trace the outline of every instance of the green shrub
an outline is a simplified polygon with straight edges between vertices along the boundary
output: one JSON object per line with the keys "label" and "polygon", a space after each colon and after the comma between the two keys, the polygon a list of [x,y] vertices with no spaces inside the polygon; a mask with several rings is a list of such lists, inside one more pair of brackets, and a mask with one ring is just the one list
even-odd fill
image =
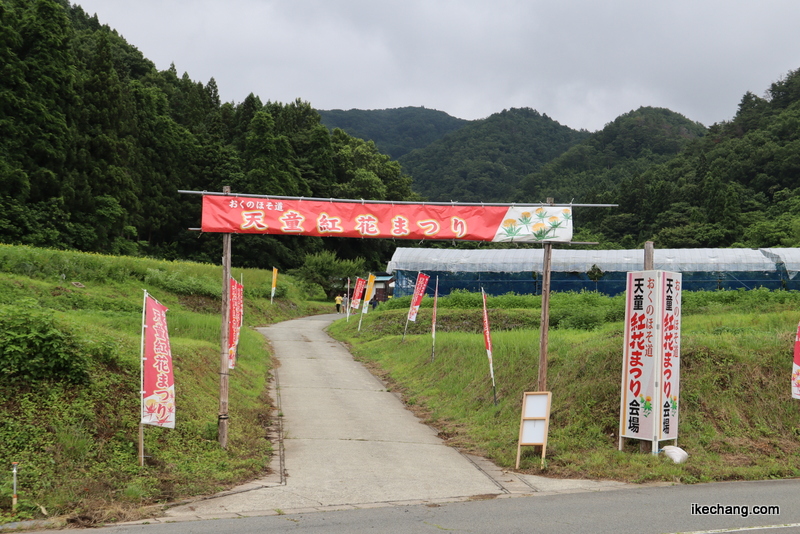
{"label": "green shrub", "polygon": [[71,383],[85,383],[88,379],[88,363],[79,351],[71,334],[61,331],[55,321],[52,311],[39,308],[32,299],[25,299],[29,301],[17,306],[0,306],[0,383],[9,384],[28,384],[35,381],[63,381]]}
{"label": "green shrub", "polygon": [[159,269],[147,269],[147,274],[143,282],[180,295],[190,295],[205,296],[215,298],[219,298],[221,294],[221,282],[203,279],[177,271],[167,271]]}

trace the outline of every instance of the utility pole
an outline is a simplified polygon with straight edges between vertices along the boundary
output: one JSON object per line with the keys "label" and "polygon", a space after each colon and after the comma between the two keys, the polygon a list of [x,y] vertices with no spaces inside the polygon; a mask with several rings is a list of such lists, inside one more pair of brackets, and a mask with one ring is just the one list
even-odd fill
{"label": "utility pole", "polygon": [[[221,447],[226,450],[228,439],[228,408],[229,380],[228,357],[230,310],[230,283],[231,261],[231,233],[223,233],[222,279],[221,340],[220,363],[220,395],[218,421],[218,439]],[[230,186],[223,186],[223,193],[230,194]]]}

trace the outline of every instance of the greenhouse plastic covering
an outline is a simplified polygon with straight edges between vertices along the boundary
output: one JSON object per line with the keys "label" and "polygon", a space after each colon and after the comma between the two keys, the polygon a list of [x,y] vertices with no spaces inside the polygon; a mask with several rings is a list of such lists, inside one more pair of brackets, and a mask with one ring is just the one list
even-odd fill
{"label": "greenhouse plastic covering", "polygon": [[[543,272],[543,249],[492,249],[470,250],[413,248],[397,248],[388,266],[388,272],[399,271],[498,272],[510,273],[525,272]],[[800,249],[755,249],[654,249],[654,269],[681,272],[753,271],[773,272],[777,270],[776,263],[783,262],[792,279],[800,270]],[[551,264],[551,272],[587,272],[595,265],[604,272],[625,272],[643,269],[644,251],[640,249],[634,250],[574,250],[553,248]]]}
{"label": "greenhouse plastic covering", "polygon": [[763,248],[765,249],[760,249],[766,256],[771,258],[777,263],[782,263],[786,269],[790,279],[797,279],[797,275],[800,270],[800,248]]}

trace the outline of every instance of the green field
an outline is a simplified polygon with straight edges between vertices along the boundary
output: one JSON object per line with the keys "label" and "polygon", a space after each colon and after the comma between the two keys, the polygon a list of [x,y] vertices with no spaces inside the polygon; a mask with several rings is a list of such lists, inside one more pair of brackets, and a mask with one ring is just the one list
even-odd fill
{"label": "green field", "polygon": [[[540,467],[540,448],[524,447],[520,469],[526,473],[560,477],[601,478],[634,482],[671,481],[687,483],[800,476],[800,401],[789,398],[793,344],[800,313],[800,293],[758,290],[684,294],[682,334],[681,409],[678,445],[691,455],[685,464],[674,464],[662,455],[641,454],[637,441],[627,440],[623,453],[618,450],[624,307],[622,299],[593,294],[553,294],[549,339],[547,385],[553,396],[546,463]],[[405,400],[456,447],[486,456],[507,469],[515,465],[523,392],[537,390],[540,310],[538,297],[512,295],[489,299],[489,317],[493,332],[493,358],[499,404],[495,405],[481,328],[480,294],[470,299],[460,293],[457,307],[441,298],[438,312],[435,360],[431,361],[432,350],[430,298],[402,343],[408,299],[398,299],[381,312],[366,315],[360,333],[355,322],[336,321],[329,332],[352,345],[353,353],[402,393]],[[513,309],[502,306],[512,303],[522,307]]]}
{"label": "green field", "polygon": [[[271,424],[268,388],[271,357],[263,337],[251,328],[242,329],[237,367],[230,376],[229,448],[222,450],[216,440],[219,393],[221,266],[108,256],[0,245],[0,461],[7,466],[0,471],[0,522],[56,515],[81,525],[140,517],[148,513],[147,506],[224,489],[266,473],[273,447],[266,437]],[[176,429],[145,426],[146,467],[138,467],[139,365],[143,288],[166,305],[176,384]],[[245,326],[251,327],[318,312],[320,303],[309,303],[290,277],[279,276],[276,303],[270,305],[271,271],[233,269],[234,276],[245,279]],[[18,462],[18,513],[11,514],[12,479],[11,462]]]}
{"label": "green field", "polygon": [[[0,522],[57,516],[61,524],[87,525],[146,517],[167,502],[226,489],[266,473],[273,449],[267,437],[271,424],[268,387],[272,359],[264,338],[251,327],[332,310],[331,302],[309,301],[309,292],[289,276],[280,275],[275,303],[270,305],[271,271],[234,269],[232,274],[245,280],[245,313],[238,364],[230,379],[230,446],[223,451],[217,443],[221,267],[0,245],[0,462]],[[789,398],[794,333],[800,314],[800,293],[757,290],[683,294],[681,413],[678,444],[690,454],[688,463],[676,465],[664,457],[641,453],[637,442],[627,442],[625,452],[617,451],[624,308],[622,298],[589,293],[554,294],[551,300],[548,388],[554,393],[546,464],[541,467],[537,448],[524,447],[521,471],[558,477],[604,478],[638,482],[655,481],[694,482],[800,476],[800,402]],[[498,403],[495,407],[481,330],[480,295],[458,292],[440,300],[436,356],[431,362],[430,299],[425,299],[418,318],[403,336],[409,299],[393,299],[366,315],[360,333],[357,320],[339,320],[329,328],[332,335],[351,344],[354,355],[401,393],[409,406],[458,448],[486,456],[505,468],[514,467],[523,391],[536,391],[541,297],[510,295],[489,298]],[[167,316],[176,377],[177,429],[145,427],[146,466],[137,466],[139,357],[143,288],[170,308]],[[18,512],[11,512],[11,462],[19,462]]]}

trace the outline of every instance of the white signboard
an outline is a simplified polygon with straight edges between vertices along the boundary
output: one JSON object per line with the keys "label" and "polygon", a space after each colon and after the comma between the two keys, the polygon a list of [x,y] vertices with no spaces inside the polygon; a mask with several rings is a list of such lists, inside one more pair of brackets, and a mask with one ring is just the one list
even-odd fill
{"label": "white signboard", "polygon": [[653,447],[656,451],[658,440],[677,439],[680,366],[679,362],[680,330],[681,274],[663,271],[642,271],[628,273],[621,391],[620,450],[623,438],[631,438],[655,442]]}
{"label": "white signboard", "polygon": [[526,445],[542,445],[542,463],[544,462],[548,432],[550,407],[551,403],[551,392],[526,392],[523,396],[522,414],[520,428],[516,464],[516,468],[519,468],[521,450],[521,446]]}

